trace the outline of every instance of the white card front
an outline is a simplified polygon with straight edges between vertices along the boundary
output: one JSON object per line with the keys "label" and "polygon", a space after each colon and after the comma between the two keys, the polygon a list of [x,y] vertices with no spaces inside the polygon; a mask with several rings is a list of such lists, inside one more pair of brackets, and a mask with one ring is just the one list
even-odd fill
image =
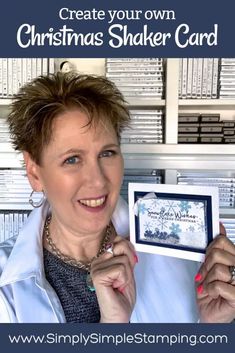
{"label": "white card front", "polygon": [[137,251],[140,251],[184,258],[193,260],[200,261],[204,258],[205,249],[214,236],[219,233],[218,189],[214,188],[190,186],[151,184],[129,183],[129,204],[130,226],[130,234],[131,240],[134,244]]}

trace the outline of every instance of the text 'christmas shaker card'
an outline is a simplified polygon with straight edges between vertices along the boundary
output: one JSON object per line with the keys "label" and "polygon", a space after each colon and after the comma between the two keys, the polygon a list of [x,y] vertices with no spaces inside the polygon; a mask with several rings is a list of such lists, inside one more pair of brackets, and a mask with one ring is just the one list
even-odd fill
{"label": "text 'christmas shaker card'", "polygon": [[203,261],[206,248],[215,236],[219,234],[219,210],[218,189],[214,187],[202,187],[186,185],[147,184],[141,183],[129,183],[129,205],[130,227],[130,238],[137,251],[171,256],[198,261]]}

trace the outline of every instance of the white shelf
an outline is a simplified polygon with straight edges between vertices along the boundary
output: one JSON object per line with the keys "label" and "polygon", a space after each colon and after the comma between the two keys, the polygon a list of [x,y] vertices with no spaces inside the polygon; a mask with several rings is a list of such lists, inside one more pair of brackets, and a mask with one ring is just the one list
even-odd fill
{"label": "white shelf", "polygon": [[234,152],[235,148],[230,145],[200,145],[166,144],[146,145],[136,144],[128,145],[126,144],[121,146],[124,157],[125,165],[126,168],[144,168],[177,170],[178,169],[188,169],[195,170],[193,169],[214,170],[235,170],[235,154]]}
{"label": "white shelf", "polygon": [[225,218],[229,216],[229,217],[234,216],[235,219],[235,208],[220,208],[219,211],[220,216],[222,219],[224,215],[225,217]]}
{"label": "white shelf", "polygon": [[179,99],[179,107],[189,106],[190,107],[197,106],[201,106],[205,107],[205,106],[222,108],[225,107],[231,107],[231,110],[235,105],[235,100],[233,99]]}
{"label": "white shelf", "polygon": [[23,164],[23,158],[22,154],[17,153],[12,150],[12,152],[1,152],[0,150],[0,168],[22,168]]}
{"label": "white shelf", "polygon": [[154,107],[164,107],[165,105],[165,100],[161,99],[151,98],[145,98],[141,97],[135,98],[134,97],[132,98],[127,99],[128,105],[131,107],[150,107],[154,109]]}
{"label": "white shelf", "polygon": [[12,99],[8,98],[0,98],[0,106],[8,106],[12,103]]}
{"label": "white shelf", "polygon": [[20,204],[5,203],[1,203],[0,206],[0,210],[8,211],[13,210],[17,210],[21,211],[22,209],[22,211],[26,210],[30,211],[34,208],[29,204],[22,204],[18,203]]}
{"label": "white shelf", "polygon": [[0,153],[15,153],[15,152],[10,142],[0,142]]}
{"label": "white shelf", "polygon": [[123,144],[121,147],[124,154],[130,153],[134,155],[138,155],[143,154],[149,155],[153,154],[157,159],[161,156],[165,156],[169,155],[174,156],[180,156],[181,159],[184,156],[192,156],[200,158],[207,156],[222,156],[227,158],[229,156],[235,158],[235,145],[225,144]]}

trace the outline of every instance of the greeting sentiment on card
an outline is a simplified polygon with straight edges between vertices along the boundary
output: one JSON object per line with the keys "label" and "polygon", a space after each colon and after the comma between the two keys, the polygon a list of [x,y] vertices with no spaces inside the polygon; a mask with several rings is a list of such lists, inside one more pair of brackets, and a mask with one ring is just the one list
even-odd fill
{"label": "greeting sentiment on card", "polygon": [[163,198],[147,199],[138,199],[139,231],[139,240],[150,241],[148,242],[176,245],[184,247],[203,249],[207,246],[208,239],[207,235],[206,212],[206,201],[180,200],[175,200]]}

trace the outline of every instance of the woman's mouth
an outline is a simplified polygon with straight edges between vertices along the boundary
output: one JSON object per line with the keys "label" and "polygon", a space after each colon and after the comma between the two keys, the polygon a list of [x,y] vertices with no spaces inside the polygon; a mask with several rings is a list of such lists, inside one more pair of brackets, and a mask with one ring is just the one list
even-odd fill
{"label": "woman's mouth", "polygon": [[106,198],[105,196],[101,196],[103,197],[92,199],[80,199],[79,202],[83,205],[89,207],[94,208],[102,206],[105,202]]}

